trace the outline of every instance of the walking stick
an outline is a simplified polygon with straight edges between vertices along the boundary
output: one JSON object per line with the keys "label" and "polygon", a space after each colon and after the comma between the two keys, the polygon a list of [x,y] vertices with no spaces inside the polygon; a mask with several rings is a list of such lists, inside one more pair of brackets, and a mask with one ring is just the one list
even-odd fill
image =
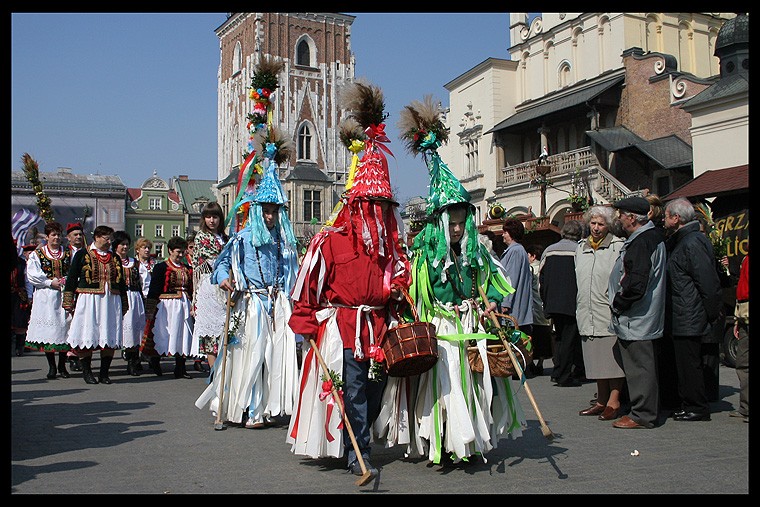
{"label": "walking stick", "polygon": [[[343,404],[335,386],[332,384],[331,393],[340,410],[344,423],[348,432],[356,455],[362,471],[362,476],[354,482],[358,487],[366,484],[371,480],[373,476],[371,472],[367,470],[357,442],[349,420],[345,412]],[[321,368],[326,378],[330,378],[329,371],[319,350],[313,338],[308,339],[317,358]]]}
{"label": "walking stick", "polygon": [[[524,385],[526,393],[534,411],[539,419],[543,435],[545,437],[550,440],[554,438],[554,435],[546,423],[539,409],[528,384],[524,377],[523,371],[514,354],[508,341],[501,335],[500,336],[503,344],[508,353],[510,359],[515,366],[520,378]],[[502,329],[496,316],[491,311],[490,316],[493,323],[498,329]],[[478,286],[479,291],[484,304],[488,301],[486,293],[481,286]]]}
{"label": "walking stick", "polygon": [[223,351],[220,386],[221,384],[221,389],[219,397],[219,404],[217,412],[217,416],[214,425],[214,430],[222,430],[226,429],[222,421],[222,416],[223,402],[225,387],[225,377],[227,357],[227,351],[229,328],[231,307],[232,305],[232,291],[228,291],[227,298],[225,322],[223,336]]}

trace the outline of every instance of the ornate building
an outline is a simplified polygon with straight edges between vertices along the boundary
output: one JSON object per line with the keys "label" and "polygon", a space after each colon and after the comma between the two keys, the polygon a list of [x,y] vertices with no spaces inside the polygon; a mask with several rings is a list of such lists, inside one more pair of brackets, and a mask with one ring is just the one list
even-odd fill
{"label": "ornate building", "polygon": [[[481,220],[487,221],[489,207],[499,204],[510,214],[522,214],[541,222],[540,227],[560,227],[577,203],[608,203],[628,194],[653,192],[664,195],[694,177],[690,129],[691,116],[680,106],[715,82],[720,60],[714,55],[718,33],[724,22],[736,15],[727,13],[542,13],[530,20],[527,13],[510,13],[510,60],[490,58],[446,84],[450,99],[447,123],[451,130],[450,140],[440,153],[473,196]],[[544,146],[550,155],[544,160],[538,160]],[[500,224],[494,224],[498,242]]]}
{"label": "ornate building", "polygon": [[153,252],[160,261],[168,255],[166,248],[169,239],[174,236],[185,237],[187,216],[182,208],[179,197],[176,191],[171,189],[165,180],[157,176],[156,170],[152,176],[145,181],[140,188],[126,188],[126,222],[125,229],[132,237],[130,255],[134,255],[134,244],[138,238],[145,237],[153,243]]}
{"label": "ornate building", "polygon": [[218,200],[227,213],[234,201],[238,173],[248,138],[247,116],[253,109],[253,101],[248,97],[254,67],[266,56],[282,61],[285,66],[274,96],[273,124],[291,137],[296,152],[280,169],[280,176],[289,199],[289,213],[296,235],[303,241],[309,241],[314,222],[324,222],[337,202],[344,187],[352,154],[340,143],[338,125],[344,115],[338,100],[340,87],[354,79],[354,58],[350,44],[352,16],[333,13],[230,13],[226,21],[215,30],[220,42],[220,64],[218,72]]}

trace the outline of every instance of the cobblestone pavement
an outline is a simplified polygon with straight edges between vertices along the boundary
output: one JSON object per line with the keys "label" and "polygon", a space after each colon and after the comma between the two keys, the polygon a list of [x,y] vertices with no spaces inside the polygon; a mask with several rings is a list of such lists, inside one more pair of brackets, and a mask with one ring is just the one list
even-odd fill
{"label": "cobblestone pavement", "polygon": [[[215,432],[210,411],[194,407],[195,398],[205,389],[207,372],[195,372],[187,361],[193,379],[174,379],[173,361],[164,359],[162,378],[147,372],[138,377],[127,376],[125,362],[116,355],[111,370],[112,385],[87,385],[78,371],[68,379],[46,380],[47,364],[42,353],[33,352],[11,359],[11,494],[540,494],[749,494],[749,424],[728,414],[738,407],[738,380],[733,369],[720,366],[720,401],[711,404],[711,422],[676,422],[662,414],[664,423],[653,430],[622,430],[596,418],[577,416],[595,395],[595,383],[585,383],[578,387],[555,387],[548,378],[551,371],[527,381],[536,402],[555,438],[546,439],[523,387],[518,393],[529,424],[519,439],[499,441],[498,447],[473,463],[442,466],[429,464],[422,458],[404,458],[404,449],[373,447],[372,463],[381,470],[378,476],[365,486],[355,486],[355,477],[344,471],[344,459],[310,459],[292,454],[285,441],[287,418],[263,430],[232,427]],[[96,353],[92,369],[100,365]]]}

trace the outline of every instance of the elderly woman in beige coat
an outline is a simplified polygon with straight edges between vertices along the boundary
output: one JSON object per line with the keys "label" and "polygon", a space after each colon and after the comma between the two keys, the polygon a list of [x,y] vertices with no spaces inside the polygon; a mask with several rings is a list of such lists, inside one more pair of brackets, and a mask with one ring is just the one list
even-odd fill
{"label": "elderly woman in beige coat", "polygon": [[579,243],[575,256],[575,265],[577,286],[576,315],[579,333],[582,339],[582,349],[587,378],[597,380],[597,398],[591,406],[579,412],[581,416],[597,416],[601,420],[614,420],[620,410],[620,393],[623,387],[625,378],[616,344],[616,336],[610,334],[609,327],[611,315],[607,293],[610,274],[625,240],[610,233],[614,220],[614,208],[606,206],[592,206],[583,216],[590,232],[589,236]]}

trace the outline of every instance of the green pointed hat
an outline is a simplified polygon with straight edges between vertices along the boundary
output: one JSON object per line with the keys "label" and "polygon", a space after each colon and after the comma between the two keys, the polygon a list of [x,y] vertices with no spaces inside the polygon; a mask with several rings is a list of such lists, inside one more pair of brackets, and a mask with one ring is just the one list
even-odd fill
{"label": "green pointed hat", "polygon": [[470,202],[470,195],[439,156],[437,149],[448,140],[448,130],[441,120],[441,110],[440,105],[433,102],[432,95],[426,95],[423,101],[413,101],[402,110],[398,125],[407,150],[414,155],[421,154],[427,165],[431,178],[429,188],[427,211],[429,215],[439,211],[453,204],[466,202]]}

